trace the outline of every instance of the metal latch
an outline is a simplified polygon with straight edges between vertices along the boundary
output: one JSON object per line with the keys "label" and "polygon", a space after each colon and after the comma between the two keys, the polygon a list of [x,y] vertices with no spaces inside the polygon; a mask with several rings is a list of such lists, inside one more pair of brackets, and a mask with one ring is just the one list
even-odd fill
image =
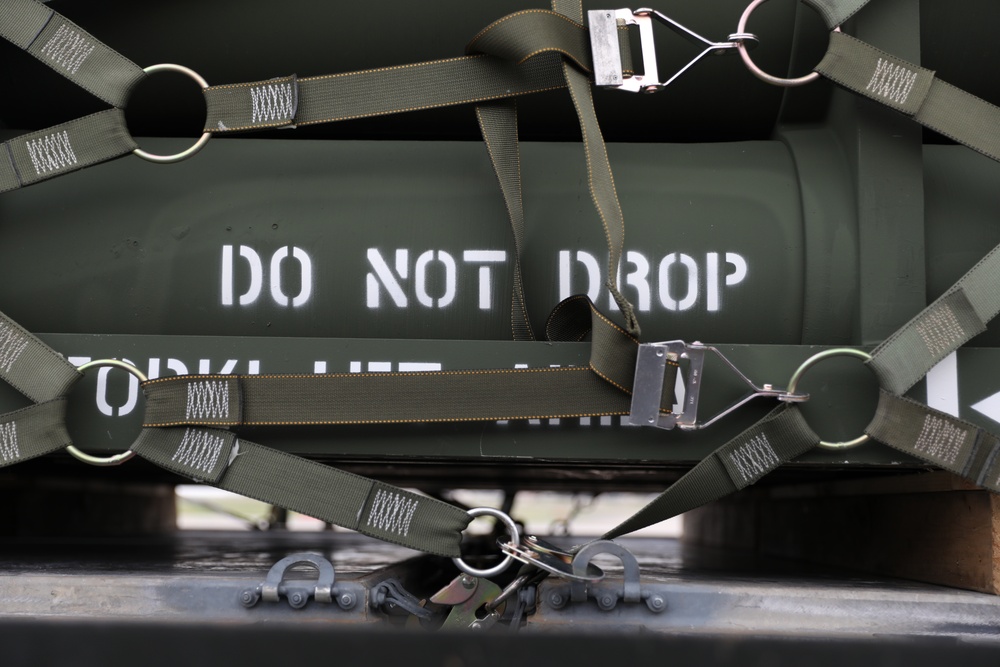
{"label": "metal latch", "polygon": [[[785,402],[805,402],[810,395],[791,392],[768,384],[758,387],[716,348],[697,342],[689,344],[682,341],[664,342],[641,344],[638,353],[629,421],[631,425],[652,426],[664,429],[696,430],[707,427],[744,404],[758,397],[772,397]],[[703,377],[703,370],[706,351],[715,353],[753,391],[705,422],[698,422],[698,408]],[[668,363],[679,365],[682,359],[687,361],[687,371],[683,401],[673,413],[661,412],[665,371]]]}
{"label": "metal latch", "polygon": [[[588,18],[596,85],[632,92],[655,92],[667,86],[707,55],[718,55],[737,52],[740,42],[750,47],[756,44],[757,37],[748,33],[730,34],[727,41],[715,42],[706,38],[659,12],[648,7],[635,10],[626,9],[588,10]],[[702,48],[701,52],[663,83],[659,78],[653,31],[653,17],[681,36]],[[625,25],[638,26],[644,73],[626,77],[623,71],[619,40],[619,20]]]}

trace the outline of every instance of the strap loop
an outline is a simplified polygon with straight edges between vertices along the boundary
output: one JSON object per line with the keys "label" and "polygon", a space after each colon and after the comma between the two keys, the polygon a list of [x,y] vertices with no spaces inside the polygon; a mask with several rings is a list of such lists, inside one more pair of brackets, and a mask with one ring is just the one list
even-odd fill
{"label": "strap loop", "polygon": [[[150,153],[139,148],[133,149],[133,154],[148,161],[161,164],[167,164],[179,162],[191,157],[201,150],[212,136],[210,132],[205,131],[194,145],[183,151],[172,155],[163,156]],[[202,90],[207,89],[209,85],[206,80],[193,70],[177,64],[165,63],[147,67],[143,71],[147,74],[169,71],[183,73],[196,81]]]}
{"label": "strap loop", "polygon": [[[130,449],[118,454],[106,457],[98,457],[84,453],[73,445],[69,444],[65,448],[68,453],[82,462],[99,467],[106,467],[119,465],[126,462],[134,457],[135,453]],[[127,371],[141,382],[146,382],[148,377],[130,363],[115,359],[101,359],[88,362],[78,367],[77,371],[81,373],[91,368],[110,367],[120,368]]]}

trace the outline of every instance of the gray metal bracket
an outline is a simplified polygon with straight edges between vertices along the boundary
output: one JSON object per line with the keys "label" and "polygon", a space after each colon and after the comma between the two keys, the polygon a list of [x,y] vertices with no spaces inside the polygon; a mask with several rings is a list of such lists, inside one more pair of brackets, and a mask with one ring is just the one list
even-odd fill
{"label": "gray metal bracket", "polygon": [[[624,547],[610,540],[599,540],[586,545],[577,552],[572,561],[573,572],[583,576],[594,557],[605,554],[617,557],[623,565],[623,581],[621,587],[605,582],[570,581],[570,601],[577,603],[585,602],[589,598],[594,598],[602,611],[612,611],[620,601],[631,603],[645,602],[650,611],[657,613],[666,610],[666,603],[662,595],[645,593],[642,589],[639,566],[636,557]],[[565,605],[565,600],[559,592],[554,592],[549,599],[550,606],[557,607]]]}
{"label": "gray metal bracket", "polygon": [[[343,610],[352,609],[357,603],[356,593],[349,591],[339,591],[335,583],[336,574],[332,563],[324,557],[310,553],[296,553],[283,558],[272,566],[263,582],[254,588],[248,588],[241,592],[240,601],[247,608],[253,607],[262,599],[268,602],[279,602],[283,596],[293,609],[303,609],[311,598],[320,603],[333,604],[334,599]],[[296,565],[309,565],[316,569],[318,575],[316,580],[285,580],[286,575]]]}

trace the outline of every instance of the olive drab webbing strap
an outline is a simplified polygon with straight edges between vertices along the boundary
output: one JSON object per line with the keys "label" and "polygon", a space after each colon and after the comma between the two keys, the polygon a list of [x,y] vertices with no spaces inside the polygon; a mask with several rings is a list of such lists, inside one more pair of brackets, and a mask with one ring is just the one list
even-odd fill
{"label": "olive drab webbing strap", "polygon": [[826,55],[815,68],[821,75],[850,90],[905,114],[917,122],[975,150],[995,160],[1000,160],[1000,108],[935,78],[933,72],[886,53],[848,35],[834,31],[830,36],[830,44]]}
{"label": "olive drab webbing strap", "polygon": [[475,109],[482,136],[500,186],[512,232],[514,245],[511,309],[511,328],[513,341],[534,341],[534,335],[527,312],[521,267],[524,254],[525,236],[524,213],[521,178],[519,142],[517,132],[517,108],[515,100],[476,105]]}
{"label": "olive drab webbing strap", "polygon": [[668,519],[735,492],[753,484],[783,463],[790,461],[816,446],[821,440],[807,425],[799,409],[792,405],[778,407],[767,416],[708,456],[643,508],[616,527],[604,534],[601,539],[613,539]]}
{"label": "olive drab webbing strap", "polygon": [[[143,385],[146,397],[145,427],[201,426],[216,427],[341,424],[409,423],[512,420],[628,414],[639,341],[601,314],[585,296],[567,298],[555,310],[546,331],[560,339],[579,340],[589,332],[592,338],[590,364],[584,367],[383,373],[354,373],[311,375],[259,375],[177,376],[150,381]],[[672,362],[664,372],[662,412],[668,413],[673,405],[678,366]]]}
{"label": "olive drab webbing strap", "polygon": [[147,75],[140,67],[108,47],[81,28],[37,0],[0,0],[0,36],[16,45],[73,82],[114,107],[124,107],[132,88]]}
{"label": "olive drab webbing strap", "polygon": [[304,514],[387,541],[430,553],[452,557],[460,556],[461,532],[471,520],[465,510],[431,498],[333,468],[241,439],[226,431],[192,428],[144,429],[132,448],[139,456],[185,477]]}
{"label": "olive drab webbing strap", "polygon": [[872,0],[804,0],[807,4],[815,9],[823,18],[828,28],[832,29],[840,25],[856,13]]}
{"label": "olive drab webbing strap", "polygon": [[0,312],[0,378],[9,384],[34,402],[38,403],[64,396],[70,388],[81,376],[77,369],[60,355],[4,314]]}
{"label": "olive drab webbing strap", "polygon": [[1000,312],[1000,247],[996,247],[944,294],[877,347],[873,352],[869,365],[879,378],[881,386],[900,396],[927,374],[933,366],[976,335],[985,331],[987,323]]}
{"label": "olive drab webbing strap", "polygon": [[958,475],[994,492],[1000,492],[1000,438],[979,427],[916,402],[882,390],[875,417],[866,431],[871,437],[900,451],[914,456]]}
{"label": "olive drab webbing strap", "polygon": [[0,144],[0,193],[31,184],[129,154],[138,147],[128,131],[121,109],[109,109],[52,127],[16,137]]}
{"label": "olive drab webbing strap", "polygon": [[63,448],[72,443],[65,428],[66,394],[70,388],[82,375],[61,356],[4,314],[0,312],[0,378],[35,404],[0,416],[0,468],[44,455]]}

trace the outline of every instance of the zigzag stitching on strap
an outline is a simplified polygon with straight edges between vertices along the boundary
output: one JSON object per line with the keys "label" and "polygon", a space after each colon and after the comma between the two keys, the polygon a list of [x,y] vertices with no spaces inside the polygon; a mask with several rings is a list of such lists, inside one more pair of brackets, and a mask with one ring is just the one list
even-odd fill
{"label": "zigzag stitching on strap", "polygon": [[229,417],[229,390],[228,381],[224,380],[216,381],[201,381],[192,383],[187,385],[186,419],[224,419]]}
{"label": "zigzag stitching on strap", "polygon": [[70,142],[67,131],[62,131],[26,142],[26,146],[33,165],[38,175],[40,175],[77,164],[78,161]]}
{"label": "zigzag stitching on strap", "polygon": [[923,454],[945,465],[953,465],[957,458],[970,432],[951,423],[944,419],[928,414],[925,419],[922,429],[914,445],[914,450]]}
{"label": "zigzag stitching on strap", "polygon": [[187,429],[177,450],[171,460],[181,465],[189,467],[207,474],[214,469],[225,442],[223,437],[213,435],[203,431],[194,431]]}
{"label": "zigzag stitching on strap", "polygon": [[72,74],[76,74],[83,62],[95,50],[95,45],[88,41],[77,32],[64,23],[40,50],[42,54],[46,55],[58,65]]}
{"label": "zigzag stitching on strap", "polygon": [[728,455],[742,476],[744,482],[751,482],[765,473],[770,466],[777,465],[780,461],[765,435],[760,435],[754,437]]}
{"label": "zigzag stitching on strap", "polygon": [[0,458],[5,463],[11,462],[19,458],[20,454],[17,437],[16,423],[11,422],[6,424],[0,424]]}
{"label": "zigzag stitching on strap", "polygon": [[882,97],[899,104],[905,103],[918,77],[918,73],[894,64],[887,60],[879,58],[876,68],[866,89]]}
{"label": "zigzag stitching on strap", "polygon": [[418,500],[406,497],[401,494],[378,490],[371,507],[367,523],[371,527],[403,536],[407,536],[412,518],[419,504]]}
{"label": "zigzag stitching on strap", "polygon": [[0,321],[0,372],[9,373],[13,365],[29,343],[28,339],[20,334],[13,328]]}
{"label": "zigzag stitching on strap", "polygon": [[915,326],[916,330],[927,347],[928,351],[934,356],[948,352],[954,343],[963,339],[966,335],[952,309],[946,304],[942,304],[928,312]]}
{"label": "zigzag stitching on strap", "polygon": [[252,101],[252,122],[271,121],[293,117],[294,111],[294,96],[291,82],[281,84],[268,84],[254,87],[250,89]]}

